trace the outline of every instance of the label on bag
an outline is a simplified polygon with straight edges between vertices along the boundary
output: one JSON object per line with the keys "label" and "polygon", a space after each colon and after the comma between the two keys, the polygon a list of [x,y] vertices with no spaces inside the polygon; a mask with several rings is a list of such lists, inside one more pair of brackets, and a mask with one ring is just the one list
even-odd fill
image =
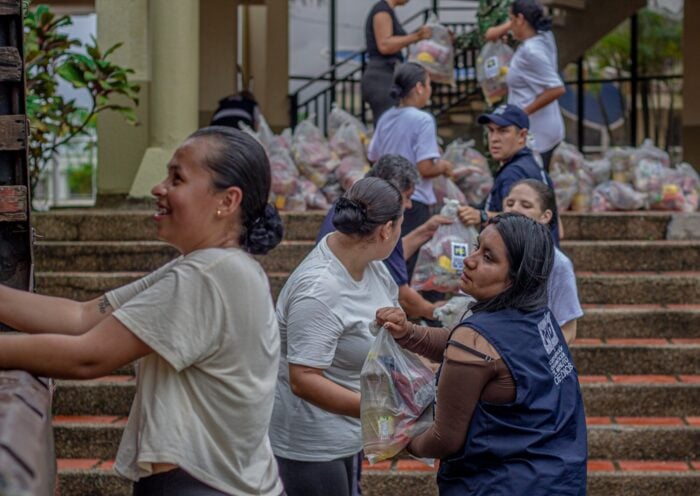
{"label": "label on bag", "polygon": [[493,56],[486,59],[484,63],[484,74],[487,79],[492,79],[496,77],[500,74],[500,69],[497,56]]}
{"label": "label on bag", "polygon": [[383,441],[390,439],[394,432],[393,418],[389,416],[380,416],[378,420],[378,427],[379,439]]}
{"label": "label on bag", "polygon": [[462,243],[452,242],[451,247],[451,265],[454,270],[459,271],[463,270],[464,263],[464,259],[469,255],[469,247],[467,243]]}

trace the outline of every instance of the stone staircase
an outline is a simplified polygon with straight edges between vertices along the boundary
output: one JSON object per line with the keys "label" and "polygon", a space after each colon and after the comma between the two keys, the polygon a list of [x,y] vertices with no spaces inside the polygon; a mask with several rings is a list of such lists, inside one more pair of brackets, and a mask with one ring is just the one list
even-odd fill
{"label": "stone staircase", "polygon": [[[691,495],[700,491],[700,240],[671,240],[666,237],[673,217],[665,213],[563,215],[566,237],[563,247],[576,265],[580,296],[586,314],[579,324],[578,338],[572,349],[584,394],[589,433],[589,495]],[[33,216],[38,237],[35,249],[37,291],[44,293],[80,299],[92,298],[160,266],[177,254],[173,249],[154,240],[149,211],[56,211]],[[54,429],[62,495],[130,495],[130,486],[113,474],[112,464],[135,388],[130,365],[107,377],[89,381],[59,381],[54,398]],[[433,469],[411,459],[367,467],[363,476],[364,495],[436,495]],[[287,233],[283,244],[261,260],[268,273],[275,296],[289,273],[312,247],[323,214],[307,213],[284,216]],[[685,218],[699,221],[698,215]]]}

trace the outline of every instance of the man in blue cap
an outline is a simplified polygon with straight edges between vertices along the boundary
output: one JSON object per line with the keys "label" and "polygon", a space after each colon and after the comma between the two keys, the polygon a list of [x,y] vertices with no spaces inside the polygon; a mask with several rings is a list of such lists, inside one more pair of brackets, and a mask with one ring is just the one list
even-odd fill
{"label": "man in blue cap", "polygon": [[[489,150],[493,159],[500,163],[500,167],[495,176],[492,189],[480,210],[467,206],[460,208],[459,217],[464,224],[478,226],[483,224],[491,217],[502,211],[502,204],[513,184],[520,180],[530,178],[540,180],[553,188],[553,184],[550,177],[537,161],[532,152],[527,146],[527,139],[529,124],[529,119],[526,113],[516,105],[505,104],[496,108],[492,113],[479,115],[478,123],[487,126]],[[555,214],[555,219],[551,226],[553,239],[558,247],[559,241],[558,219]]]}

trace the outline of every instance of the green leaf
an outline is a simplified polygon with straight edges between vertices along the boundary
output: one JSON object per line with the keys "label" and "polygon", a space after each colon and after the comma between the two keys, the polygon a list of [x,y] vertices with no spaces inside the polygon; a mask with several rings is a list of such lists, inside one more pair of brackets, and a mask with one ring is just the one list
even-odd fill
{"label": "green leaf", "polygon": [[84,76],[84,72],[71,61],[59,66],[57,71],[58,75],[71,84],[74,88],[81,88],[86,86],[86,81]]}

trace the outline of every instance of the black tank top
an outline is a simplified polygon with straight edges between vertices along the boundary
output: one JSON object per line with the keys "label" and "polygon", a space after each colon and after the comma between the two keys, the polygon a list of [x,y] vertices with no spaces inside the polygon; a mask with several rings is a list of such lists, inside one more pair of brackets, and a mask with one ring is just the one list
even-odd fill
{"label": "black tank top", "polygon": [[377,59],[396,60],[403,61],[403,56],[400,51],[394,54],[388,55],[381,54],[378,49],[375,37],[373,25],[374,16],[381,12],[387,12],[391,17],[392,23],[393,36],[403,36],[407,34],[399,22],[395,14],[394,9],[389,6],[385,0],[379,0],[372,8],[367,17],[365,28],[366,47],[370,59]]}

